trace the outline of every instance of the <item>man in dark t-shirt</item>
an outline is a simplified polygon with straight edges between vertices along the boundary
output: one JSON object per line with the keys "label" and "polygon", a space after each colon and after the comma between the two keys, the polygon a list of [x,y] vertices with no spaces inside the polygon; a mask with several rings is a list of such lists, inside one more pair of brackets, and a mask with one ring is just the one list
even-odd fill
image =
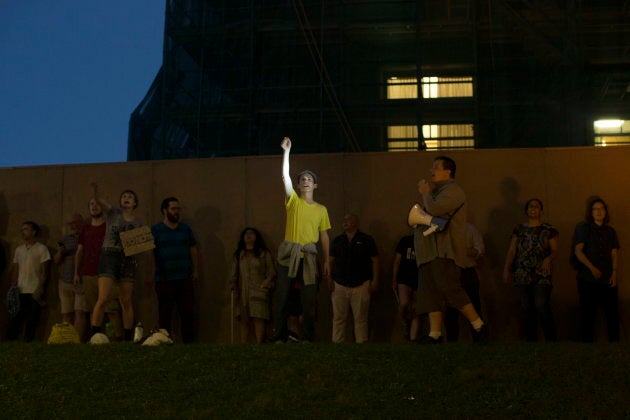
{"label": "man in dark t-shirt", "polygon": [[358,230],[358,219],[356,215],[347,214],[343,220],[344,233],[334,238],[331,247],[332,280],[328,281],[332,292],[331,298],[333,311],[333,323],[332,340],[336,343],[344,342],[349,309],[351,309],[354,319],[355,339],[357,343],[367,342],[368,338],[368,318],[370,295],[377,288],[379,276],[379,260],[377,248],[372,237]]}
{"label": "man in dark t-shirt", "polygon": [[155,246],[154,252],[155,268],[155,274],[152,278],[158,299],[159,326],[171,332],[171,319],[173,307],[177,306],[181,321],[182,342],[187,343],[194,341],[194,282],[198,279],[197,268],[197,250],[195,238],[189,226],[180,222],[181,205],[176,197],[169,197],[162,201],[161,210],[163,217],[163,222],[156,224],[151,228]]}

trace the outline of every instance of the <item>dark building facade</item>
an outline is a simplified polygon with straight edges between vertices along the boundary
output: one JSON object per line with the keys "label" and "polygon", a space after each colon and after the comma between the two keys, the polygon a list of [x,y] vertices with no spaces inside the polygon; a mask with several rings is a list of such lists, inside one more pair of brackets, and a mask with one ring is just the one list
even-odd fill
{"label": "dark building facade", "polygon": [[[127,159],[136,160],[270,154],[279,153],[279,142],[284,135],[294,138],[296,151],[305,153],[476,148],[566,146],[626,142],[630,126],[630,1],[530,0],[415,0],[229,0],[166,0],[163,64],[147,94],[131,116]],[[599,137],[593,121],[607,118],[617,121]]]}

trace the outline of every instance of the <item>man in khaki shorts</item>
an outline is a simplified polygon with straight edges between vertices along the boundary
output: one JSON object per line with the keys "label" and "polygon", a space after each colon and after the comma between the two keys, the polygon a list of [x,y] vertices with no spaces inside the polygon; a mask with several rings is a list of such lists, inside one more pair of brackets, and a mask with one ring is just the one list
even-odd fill
{"label": "man in khaki shorts", "polygon": [[[91,220],[89,224],[84,225],[78,237],[78,245],[75,260],[74,279],[74,283],[83,285],[85,296],[85,309],[88,314],[91,314],[98,298],[98,264],[101,253],[102,246],[106,230],[106,226],[101,207],[94,199],[91,199],[88,205]],[[110,300],[107,306],[106,311],[108,317],[114,328],[114,335],[117,340],[122,340],[123,335],[118,298],[118,291],[117,287],[113,287],[110,296]]]}
{"label": "man in khaki shorts", "polygon": [[67,224],[70,233],[58,242],[59,248],[54,255],[53,260],[59,267],[59,274],[58,284],[62,321],[74,325],[80,337],[85,333],[86,320],[85,313],[85,299],[82,286],[73,282],[74,277],[75,257],[77,246],[78,234],[83,224],[83,217],[79,214],[72,215]]}

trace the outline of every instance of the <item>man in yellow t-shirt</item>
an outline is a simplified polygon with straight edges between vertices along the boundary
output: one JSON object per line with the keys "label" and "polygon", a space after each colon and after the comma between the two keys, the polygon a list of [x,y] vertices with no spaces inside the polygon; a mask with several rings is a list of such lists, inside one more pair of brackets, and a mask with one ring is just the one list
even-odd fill
{"label": "man in yellow t-shirt", "polygon": [[284,241],[280,245],[278,253],[278,274],[274,296],[274,311],[273,315],[274,331],[272,341],[287,341],[287,307],[289,292],[293,287],[299,287],[303,321],[300,339],[309,342],[313,340],[316,308],[318,267],[317,262],[317,242],[321,242],[324,259],[323,276],[328,277],[330,273],[329,238],[328,231],[331,227],[326,207],[314,201],[313,194],[317,186],[317,175],[308,169],[298,174],[298,186],[299,196],[293,188],[289,168],[289,157],[292,141],[286,137],[282,140],[283,158],[282,174],[286,196],[285,204],[287,215]]}

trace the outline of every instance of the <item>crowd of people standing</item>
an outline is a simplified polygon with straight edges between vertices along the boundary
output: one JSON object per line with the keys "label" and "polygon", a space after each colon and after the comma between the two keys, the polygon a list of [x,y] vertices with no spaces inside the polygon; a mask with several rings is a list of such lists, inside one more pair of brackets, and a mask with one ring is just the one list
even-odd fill
{"label": "crowd of people standing", "polygon": [[[381,263],[375,238],[359,229],[359,216],[350,212],[343,217],[343,233],[329,238],[330,223],[327,208],[313,198],[318,185],[317,175],[309,169],[299,172],[295,190],[290,172],[291,139],[285,138],[280,145],[283,151],[282,171],[286,216],[285,235],[275,258],[257,228],[245,227],[236,242],[229,283],[233,299],[233,312],[242,342],[314,342],[318,291],[322,278],[331,293],[333,343],[369,341],[368,318],[371,294],[380,288]],[[104,332],[106,319],[114,339],[131,341],[136,320],[132,300],[139,267],[137,257],[126,253],[120,236],[144,225],[135,214],[140,199],[133,190],[123,190],[115,207],[100,198],[97,184],[88,203],[89,221],[75,213],[68,222],[69,234],[62,238],[52,258],[47,247],[37,241],[40,226],[31,220],[23,223],[21,230],[23,242],[15,251],[11,272],[12,293],[19,295],[5,335],[11,341],[23,334],[24,341],[33,341],[41,312],[48,263],[51,259],[60,267],[58,289],[62,321],[72,324],[84,340]],[[411,342],[434,344],[458,340],[460,313],[468,323],[473,341],[488,340],[488,323],[482,316],[477,260],[485,253],[483,239],[476,228],[467,221],[466,194],[455,180],[457,165],[450,157],[442,156],[434,158],[430,179],[418,181],[419,200],[410,210],[409,223],[414,233],[401,238],[395,250],[391,286],[397,299],[403,336]],[[537,341],[539,324],[546,342],[558,340],[551,302],[553,262],[559,257],[557,229],[543,221],[543,201],[533,197],[525,205],[526,222],[514,227],[505,260],[502,280],[513,285],[518,294],[525,340]],[[155,247],[150,253],[150,271],[147,283],[156,291],[159,327],[171,332],[173,308],[179,310],[181,341],[195,342],[195,285],[199,279],[197,243],[190,227],[180,221],[181,207],[178,198],[166,197],[161,204],[162,221],[150,227]],[[615,231],[609,224],[608,206],[601,198],[590,199],[584,220],[575,228],[571,261],[577,272],[581,339],[593,342],[597,307],[603,307],[610,341],[619,341],[618,277],[617,273],[619,242]],[[428,317],[428,334],[422,335],[421,318]],[[349,318],[353,318],[353,334],[349,334]],[[271,323],[271,337],[265,336]]]}

